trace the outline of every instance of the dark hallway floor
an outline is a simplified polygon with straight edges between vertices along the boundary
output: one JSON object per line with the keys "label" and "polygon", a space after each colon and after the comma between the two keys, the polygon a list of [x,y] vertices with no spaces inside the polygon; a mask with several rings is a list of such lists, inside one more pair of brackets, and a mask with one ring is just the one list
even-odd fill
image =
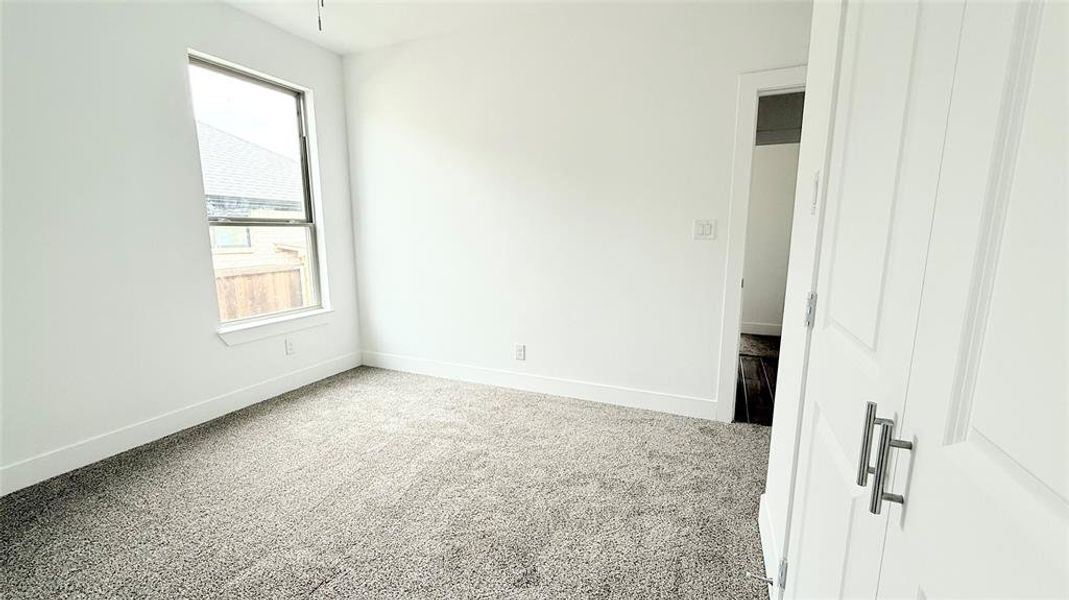
{"label": "dark hallway floor", "polygon": [[734,420],[738,422],[770,426],[772,421],[779,355],[780,337],[744,334],[740,335],[739,369]]}

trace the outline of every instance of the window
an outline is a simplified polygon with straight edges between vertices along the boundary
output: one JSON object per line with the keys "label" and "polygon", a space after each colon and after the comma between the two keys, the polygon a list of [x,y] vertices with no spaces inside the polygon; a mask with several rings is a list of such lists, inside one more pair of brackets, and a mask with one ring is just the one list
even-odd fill
{"label": "window", "polygon": [[317,232],[309,183],[304,93],[243,72],[191,57],[189,72],[202,169],[207,216],[220,317],[224,323],[321,307],[316,244]]}
{"label": "window", "polygon": [[251,239],[248,227],[233,227],[220,226],[216,227],[210,227],[210,236],[212,248],[251,248]]}

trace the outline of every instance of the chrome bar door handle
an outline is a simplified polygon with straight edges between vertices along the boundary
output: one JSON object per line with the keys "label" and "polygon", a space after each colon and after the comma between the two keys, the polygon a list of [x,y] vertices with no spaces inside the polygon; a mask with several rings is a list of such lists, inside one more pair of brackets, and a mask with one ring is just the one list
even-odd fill
{"label": "chrome bar door handle", "polygon": [[867,401],[866,406],[861,442],[857,475],[857,485],[863,487],[867,486],[868,475],[875,471],[869,466],[872,441],[872,433],[876,423],[877,418],[876,416],[877,406],[875,402]]}
{"label": "chrome bar door handle", "polygon": [[894,420],[877,418],[876,423],[881,427],[880,436],[877,448],[876,464],[873,471],[874,477],[869,506],[870,513],[879,515],[884,501],[892,502],[900,504],[904,504],[904,496],[886,492],[885,488],[888,471],[890,448],[897,448],[907,450],[912,450],[913,446],[912,442],[895,439],[893,437]]}

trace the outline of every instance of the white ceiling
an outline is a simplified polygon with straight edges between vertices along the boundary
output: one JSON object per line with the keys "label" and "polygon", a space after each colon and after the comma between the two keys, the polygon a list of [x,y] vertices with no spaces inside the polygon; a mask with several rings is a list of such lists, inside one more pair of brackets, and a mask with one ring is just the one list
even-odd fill
{"label": "white ceiling", "polygon": [[442,35],[464,29],[520,19],[537,7],[545,8],[548,3],[529,4],[497,0],[477,3],[433,2],[326,0],[323,9],[323,32],[319,31],[317,25],[317,0],[226,0],[232,5],[288,31],[341,54],[361,51],[425,37]]}

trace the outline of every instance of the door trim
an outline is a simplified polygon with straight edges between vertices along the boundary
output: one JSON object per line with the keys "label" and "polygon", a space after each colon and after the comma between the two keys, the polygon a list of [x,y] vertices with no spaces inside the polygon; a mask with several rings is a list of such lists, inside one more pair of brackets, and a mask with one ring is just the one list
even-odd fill
{"label": "door trim", "polygon": [[762,96],[805,91],[806,67],[802,65],[740,74],[738,80],[732,178],[726,241],[727,252],[723,283],[724,293],[722,305],[720,353],[717,387],[717,419],[726,422],[733,420],[735,390],[737,382],[737,360],[741,322],[742,283],[753,149],[755,144],[758,99]]}

